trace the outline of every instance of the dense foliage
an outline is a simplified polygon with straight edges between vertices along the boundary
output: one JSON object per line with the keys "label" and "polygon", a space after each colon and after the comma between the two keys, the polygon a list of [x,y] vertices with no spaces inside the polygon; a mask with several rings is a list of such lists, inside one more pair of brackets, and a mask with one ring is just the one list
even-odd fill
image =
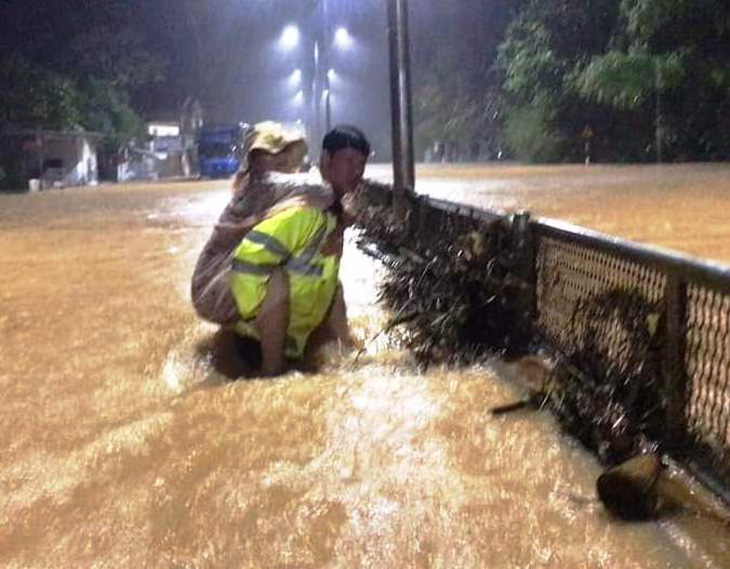
{"label": "dense foliage", "polygon": [[0,124],[8,124],[29,126],[43,125],[49,128],[66,129],[73,128],[79,124],[81,119],[77,103],[79,94],[72,81],[67,78],[34,65],[22,56],[14,55],[0,62]]}
{"label": "dense foliage", "polygon": [[1,23],[0,31],[7,39],[0,52],[0,124],[11,129],[39,128],[65,130],[84,129],[103,133],[108,148],[113,151],[128,143],[130,139],[141,132],[143,123],[131,102],[136,93],[162,79],[164,68],[161,58],[149,41],[150,30],[139,24],[151,19],[142,2],[108,2],[96,9],[60,10],[51,4],[33,1],[15,9],[12,25]]}
{"label": "dense foliage", "polygon": [[[730,160],[730,10],[725,0],[534,0],[514,3],[512,15],[497,33],[502,40],[494,54],[488,44],[482,48],[490,53],[491,69],[483,71],[484,81],[465,84],[462,78],[472,72],[467,66],[450,64],[447,74],[441,71],[460,40],[455,34],[442,46],[446,53],[429,59],[425,79],[416,83],[417,131],[430,142],[455,138],[463,142],[486,138],[488,146],[502,148],[509,156],[528,161],[607,161]],[[443,128],[450,124],[457,133]]]}

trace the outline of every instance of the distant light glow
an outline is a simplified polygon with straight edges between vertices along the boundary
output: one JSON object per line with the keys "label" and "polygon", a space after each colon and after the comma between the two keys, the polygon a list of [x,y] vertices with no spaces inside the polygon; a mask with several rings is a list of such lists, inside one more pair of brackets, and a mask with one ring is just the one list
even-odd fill
{"label": "distant light glow", "polygon": [[323,99],[327,99],[327,96],[328,98],[330,94],[330,90],[328,89],[324,89],[322,93],[322,95]]}
{"label": "distant light glow", "polygon": [[180,127],[177,125],[154,123],[150,123],[148,126],[148,133],[150,136],[163,137],[174,137],[180,135]]}
{"label": "distant light glow", "polygon": [[301,83],[302,77],[302,73],[301,69],[295,69],[297,70],[293,71],[291,75],[289,76],[288,81],[291,86],[299,86]]}
{"label": "distant light glow", "polygon": [[333,69],[329,69],[327,73],[327,78],[328,76],[329,81],[335,81],[337,77],[337,74],[335,70]]}
{"label": "distant light glow", "polygon": [[280,47],[285,51],[289,51],[295,48],[299,44],[300,36],[300,32],[297,26],[293,25],[287,25],[282,32],[279,42]]}
{"label": "distant light glow", "polygon": [[334,37],[334,42],[337,47],[343,49],[348,49],[353,45],[354,41],[352,37],[346,28],[341,27],[336,30]]}

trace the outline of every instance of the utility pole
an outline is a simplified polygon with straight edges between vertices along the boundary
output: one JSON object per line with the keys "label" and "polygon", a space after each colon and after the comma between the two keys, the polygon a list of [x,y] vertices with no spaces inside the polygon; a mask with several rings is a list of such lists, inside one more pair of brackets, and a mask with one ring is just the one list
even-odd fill
{"label": "utility pole", "polygon": [[394,208],[398,219],[403,219],[406,207],[405,189],[414,190],[415,177],[411,99],[410,63],[407,0],[388,0],[388,6],[391,106],[394,188]]}
{"label": "utility pole", "polygon": [[310,139],[313,143],[313,149],[317,148],[324,135],[331,129],[331,122],[330,82],[328,72],[331,60],[331,41],[329,31],[329,9],[328,0],[320,0],[309,23],[310,33],[313,38],[312,77],[310,110],[311,118]]}
{"label": "utility pole", "polygon": [[313,72],[311,106],[312,104],[312,134],[311,139],[313,143],[313,148],[318,148],[323,135],[322,132],[322,123],[320,110],[321,108],[321,89],[320,54],[319,41],[315,38],[313,49]]}
{"label": "utility pole", "polygon": [[331,88],[329,74],[329,70],[331,66],[332,60],[330,52],[331,48],[331,38],[329,32],[329,9],[328,0],[322,0],[322,38],[325,49],[325,54],[323,70],[324,74],[323,79],[324,91],[323,89],[324,99],[324,130],[326,134],[331,128]]}

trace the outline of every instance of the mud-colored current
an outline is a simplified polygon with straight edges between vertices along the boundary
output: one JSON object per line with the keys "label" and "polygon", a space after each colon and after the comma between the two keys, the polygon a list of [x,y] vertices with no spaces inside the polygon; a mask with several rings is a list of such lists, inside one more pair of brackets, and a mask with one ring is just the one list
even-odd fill
{"label": "mud-colored current", "polygon": [[[639,242],[730,263],[730,164],[626,166],[582,165],[547,166],[524,166],[422,165],[417,172],[417,186],[419,193],[426,193],[435,197],[486,208],[510,211],[527,209],[535,216],[560,219]],[[381,179],[393,178],[388,168],[378,166],[372,169],[374,175]]]}
{"label": "mud-colored current", "polygon": [[[422,375],[382,336],[370,343],[386,319],[374,300],[378,268],[348,243],[342,273],[354,332],[367,349],[359,358],[333,347],[322,354],[319,372],[291,372],[278,379],[230,379],[248,373],[231,348],[230,339],[195,318],[189,306],[188,281],[197,254],[228,196],[227,183],[203,182],[71,189],[0,198],[0,567],[600,567],[625,568],[730,566],[726,533],[698,518],[632,525],[612,520],[595,499],[594,483],[601,470],[592,458],[560,433],[549,414],[525,412],[494,419],[487,410],[517,397],[516,387],[501,379],[503,364],[463,370],[436,369]],[[720,231],[695,224],[696,234]]]}

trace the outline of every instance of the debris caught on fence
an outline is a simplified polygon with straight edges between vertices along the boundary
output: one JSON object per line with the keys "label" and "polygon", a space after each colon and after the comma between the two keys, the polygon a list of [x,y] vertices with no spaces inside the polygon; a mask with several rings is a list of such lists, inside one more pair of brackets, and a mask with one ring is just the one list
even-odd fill
{"label": "debris caught on fence", "polygon": [[[547,407],[554,411],[564,429],[597,454],[602,464],[613,467],[639,455],[684,454],[683,444],[692,450],[694,468],[727,472],[727,452],[692,438],[685,425],[673,423],[678,403],[684,406],[683,395],[671,386],[675,365],[665,357],[672,344],[665,295],[643,285],[648,277],[624,275],[635,263],[623,264],[619,280],[605,276],[595,265],[598,250],[603,269],[613,257],[579,240],[578,254],[574,248],[550,246],[543,222],[531,223],[528,215],[500,216],[461,205],[410,195],[406,217],[394,220],[388,192],[382,191],[359,210],[360,247],[389,268],[380,288],[381,301],[396,315],[383,332],[396,331],[403,344],[423,367],[438,363],[466,365],[493,355],[520,355],[543,348],[552,361],[546,382],[522,399],[491,409],[493,416],[528,408]],[[704,475],[717,487],[724,488],[721,477]],[[676,427],[679,437],[667,437],[669,427]],[[615,249],[615,242],[592,238]],[[557,313],[558,326],[546,324]]]}
{"label": "debris caught on fence", "polygon": [[[361,211],[359,221],[362,231],[359,244],[365,252],[380,259],[389,269],[380,288],[381,301],[399,317],[402,341],[423,367],[438,363],[461,365],[472,363],[484,357],[523,347],[524,320],[518,301],[527,284],[516,275],[517,247],[511,225],[502,220],[489,223],[461,214],[430,207],[426,224],[423,219],[423,205],[415,198],[405,220],[394,220],[387,201],[370,201]],[[665,403],[655,395],[661,393],[658,349],[662,328],[656,320],[659,308],[637,293],[618,288],[591,297],[576,305],[568,334],[574,339],[572,351],[559,359],[548,389],[537,395],[492,411],[496,415],[536,404],[549,406],[557,413],[564,428],[597,453],[604,464],[615,465],[641,452],[656,449],[650,442],[665,426]]]}
{"label": "debris caught on fence", "polygon": [[381,285],[380,300],[395,313],[408,315],[407,321],[403,323],[401,337],[404,344],[414,355],[418,363],[424,367],[437,363],[464,364],[475,362],[487,354],[503,353],[514,347],[511,331],[514,327],[516,307],[511,303],[513,291],[521,286],[521,281],[510,277],[511,269],[507,255],[511,249],[508,244],[509,232],[501,223],[488,224],[454,215],[442,215],[439,226],[429,227],[427,231],[417,231],[418,202],[414,201],[406,220],[394,220],[389,206],[370,202],[362,211],[358,222],[363,229],[359,245],[367,253],[380,259],[390,270]]}
{"label": "debris caught on fence", "polygon": [[661,329],[652,319],[659,309],[639,294],[618,288],[591,297],[577,304],[572,317],[569,334],[573,342],[571,352],[565,355],[554,376],[556,384],[551,403],[565,429],[598,454],[604,464],[615,465],[639,453],[657,449],[651,441],[660,439],[666,424],[666,406],[662,397],[656,395],[662,393],[660,361]]}
{"label": "debris caught on fence", "polygon": [[[489,222],[464,214],[442,210],[413,198],[405,220],[394,220],[387,200],[370,200],[360,211],[359,224],[362,229],[360,245],[365,252],[380,259],[389,269],[380,288],[381,301],[397,315],[407,315],[399,327],[401,340],[423,367],[438,363],[461,365],[472,363],[486,356],[524,349],[525,320],[518,301],[529,284],[518,276],[519,252],[513,229],[506,219]],[[604,464],[615,465],[640,453],[656,449],[652,442],[665,426],[666,403],[655,395],[662,392],[659,350],[663,327],[657,320],[660,308],[635,291],[614,288],[581,301],[575,307],[568,333],[573,340],[571,353],[562,355],[540,402],[554,409],[565,429],[597,453]],[[524,401],[507,408],[528,408],[534,401]]]}

